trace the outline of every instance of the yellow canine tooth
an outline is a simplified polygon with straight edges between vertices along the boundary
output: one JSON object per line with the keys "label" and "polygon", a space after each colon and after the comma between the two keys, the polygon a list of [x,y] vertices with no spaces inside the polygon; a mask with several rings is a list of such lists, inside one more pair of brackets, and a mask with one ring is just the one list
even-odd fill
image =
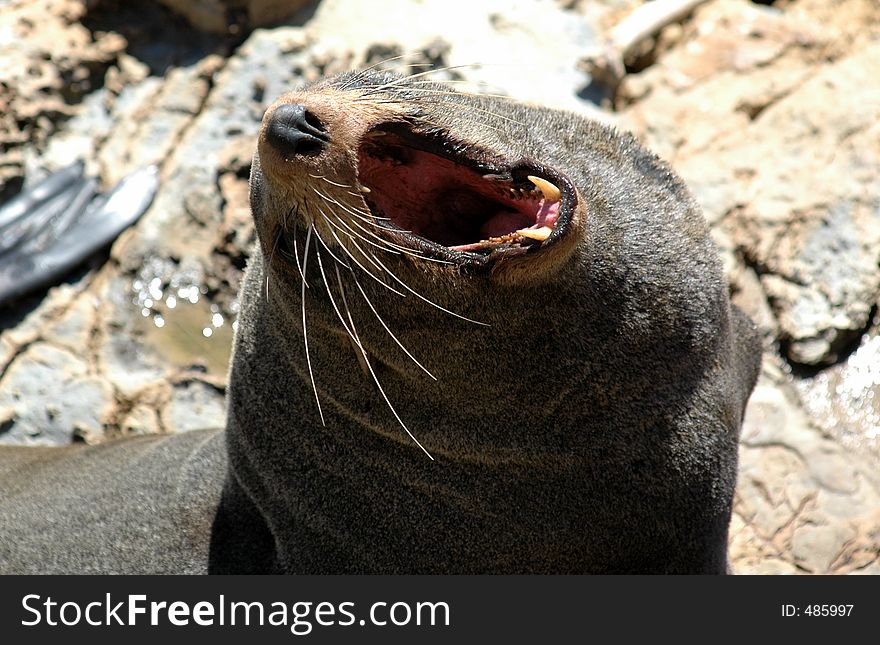
{"label": "yellow canine tooth", "polygon": [[532,182],[541,192],[547,202],[556,202],[560,200],[561,194],[560,189],[550,182],[542,178],[535,176],[527,176],[528,180]]}
{"label": "yellow canine tooth", "polygon": [[534,240],[544,242],[554,230],[552,228],[545,226],[535,229],[525,229],[517,230],[516,233],[524,237]]}
{"label": "yellow canine tooth", "polygon": [[367,194],[371,192],[371,191],[368,187],[364,186],[360,186],[358,190],[362,193]]}

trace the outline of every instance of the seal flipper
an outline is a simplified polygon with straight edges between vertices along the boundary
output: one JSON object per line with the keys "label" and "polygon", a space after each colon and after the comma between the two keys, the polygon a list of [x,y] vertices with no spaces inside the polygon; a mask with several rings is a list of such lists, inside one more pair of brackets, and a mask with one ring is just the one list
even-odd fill
{"label": "seal flipper", "polygon": [[8,258],[18,253],[24,252],[24,248],[35,238],[44,237],[47,227],[51,230],[51,223],[66,218],[66,214],[71,212],[78,217],[84,210],[87,203],[81,203],[80,194],[87,190],[89,182],[85,180],[76,180],[35,208],[24,216],[19,217],[5,225],[0,226],[0,258]]}
{"label": "seal flipper", "polygon": [[[148,208],[158,187],[158,170],[152,166],[133,173],[125,178],[107,195],[85,209],[81,199],[82,193],[78,187],[70,190],[66,211],[45,218],[41,225],[49,227],[31,234],[21,247],[0,256],[0,305],[37,289],[53,284],[90,255],[111,242],[124,230],[135,222]],[[90,185],[86,181],[81,188],[86,192]],[[12,246],[19,246],[20,239]]]}
{"label": "seal flipper", "polygon": [[78,161],[50,175],[40,182],[11,199],[0,208],[0,229],[12,224],[24,217],[34,209],[61,192],[73,182],[82,179],[84,167],[83,161]]}

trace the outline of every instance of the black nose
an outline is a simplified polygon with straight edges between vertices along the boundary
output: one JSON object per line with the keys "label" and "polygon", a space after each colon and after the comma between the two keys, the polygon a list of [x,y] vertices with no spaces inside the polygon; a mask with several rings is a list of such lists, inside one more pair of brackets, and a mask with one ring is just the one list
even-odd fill
{"label": "black nose", "polygon": [[281,153],[286,157],[298,155],[317,155],[326,147],[330,139],[323,124],[301,104],[285,104],[277,107],[271,115],[266,132],[266,140]]}

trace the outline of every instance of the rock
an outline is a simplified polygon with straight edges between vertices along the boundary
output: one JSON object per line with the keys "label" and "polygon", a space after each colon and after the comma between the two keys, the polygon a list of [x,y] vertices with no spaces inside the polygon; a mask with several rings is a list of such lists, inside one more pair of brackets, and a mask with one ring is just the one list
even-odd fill
{"label": "rock", "polygon": [[323,0],[306,29],[316,40],[320,39],[322,49],[355,53],[354,60],[368,58],[364,54],[372,49],[377,53],[374,62],[422,49],[433,43],[442,56],[452,78],[469,80],[470,88],[508,95],[524,100],[596,116],[598,112],[592,104],[579,98],[578,93],[587,89],[591,80],[576,64],[587,46],[597,41],[595,29],[586,20],[563,10],[550,0],[487,0],[471,6],[466,14],[451,10],[449,3],[442,0],[411,1],[407,0],[386,0],[378,12],[374,4],[351,0]]}
{"label": "rock", "polygon": [[127,43],[123,37],[114,33],[92,33],[78,21],[85,15],[85,3],[81,0],[30,0],[26,2],[6,3],[0,13],[0,145],[0,200],[19,188],[24,172],[24,152],[30,145],[42,146],[64,120],[75,114],[77,104],[103,84],[105,71],[119,58]]}
{"label": "rock", "polygon": [[15,361],[0,381],[0,410],[6,411],[2,425],[6,430],[0,435],[0,444],[15,443],[50,445],[62,445],[70,443],[75,435],[90,443],[100,441],[104,433],[104,424],[112,410],[114,401],[112,389],[106,381],[88,373],[87,363],[70,352],[45,343],[37,343],[28,347]]}
{"label": "rock", "polygon": [[858,347],[842,362],[818,373],[796,379],[794,384],[802,405],[817,427],[851,450],[875,455],[880,461],[880,330],[875,323],[870,332],[862,338]]}
{"label": "rock", "polygon": [[734,510],[736,520],[732,525],[731,556],[737,573],[769,573],[762,562],[768,555],[774,559],[773,568],[819,573],[847,572],[880,564],[880,546],[877,542],[877,510],[880,506],[880,478],[870,457],[847,449],[821,434],[797,405],[797,399],[780,372],[771,365],[759,381],[747,412],[743,428],[739,478]]}
{"label": "rock", "polygon": [[[870,143],[880,140],[880,87],[873,81],[872,62],[880,57],[880,45],[872,42],[830,64],[818,63],[834,51],[832,34],[804,18],[795,20],[779,11],[745,2],[711,2],[697,13],[687,45],[672,50],[639,81],[643,98],[626,115],[656,148],[672,157],[700,201],[720,240],[730,239],[760,275],[761,282],[779,326],[779,337],[790,361],[807,365],[833,364],[845,348],[864,332],[880,291],[880,228],[876,223],[880,205],[880,148]],[[687,122],[686,131],[676,126]]]}
{"label": "rock", "polygon": [[[826,40],[819,25],[808,20],[794,20],[774,9],[756,5],[746,0],[715,0],[698,9],[693,20],[684,30],[680,45],[663,54],[658,62],[643,72],[624,79],[620,92],[624,105],[636,101],[625,113],[624,125],[640,133],[651,148],[667,159],[677,163],[704,151],[717,152],[712,146],[718,138],[728,133],[741,132],[762,109],[796,87],[813,72],[815,61],[820,59]],[[691,173],[697,194],[702,196],[701,186],[723,190],[732,184],[726,176],[719,182],[719,174],[732,170],[724,163],[697,167],[699,172]],[[711,220],[718,208],[707,208],[707,213]],[[716,197],[706,204],[722,203]]]}
{"label": "rock", "polygon": [[151,406],[141,404],[136,406],[126,415],[121,424],[121,429],[124,435],[129,435],[157,434],[161,432],[161,428],[156,410]]}
{"label": "rock", "polygon": [[[757,162],[752,180],[742,189],[750,195],[749,205],[741,211],[742,245],[761,267],[763,284],[778,318],[789,359],[803,364],[826,364],[837,360],[840,350],[863,332],[880,291],[880,230],[876,223],[880,208],[880,147],[870,144],[880,140],[880,91],[869,68],[880,54],[880,45],[872,45],[821,71],[794,92],[766,109],[749,128],[750,153]],[[743,158],[745,152],[742,135],[729,149]]]}
{"label": "rock", "polygon": [[249,29],[266,25],[290,16],[314,0],[158,0],[184,17],[196,28],[209,32],[222,34],[233,33],[243,27]]}
{"label": "rock", "polygon": [[175,387],[170,401],[162,413],[163,424],[170,432],[183,432],[200,429],[213,428],[220,428],[225,426],[225,406],[223,393],[204,383],[197,381],[192,381]]}

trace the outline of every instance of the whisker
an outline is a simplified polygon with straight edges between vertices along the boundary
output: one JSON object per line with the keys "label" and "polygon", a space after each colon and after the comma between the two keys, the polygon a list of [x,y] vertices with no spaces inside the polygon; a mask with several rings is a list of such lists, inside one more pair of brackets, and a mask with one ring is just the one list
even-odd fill
{"label": "whisker", "polygon": [[407,76],[405,76],[390,82],[375,86],[370,90],[373,92],[382,91],[402,83],[434,73],[439,73],[441,72],[480,66],[478,63],[471,63],[469,64],[464,64],[434,68],[418,73]]}
{"label": "whisker", "polygon": [[392,272],[373,254],[371,254],[372,259],[380,265],[390,277],[391,277],[408,291],[428,304],[444,312],[462,320],[476,324],[486,326],[491,326],[490,324],[468,318],[462,315],[447,309],[429,299],[417,292],[399,278]]}
{"label": "whisker", "polygon": [[363,298],[377,319],[389,335],[407,356],[432,379],[436,381],[438,379],[412,355],[387,325],[381,317],[365,293],[356,276],[352,275],[354,281]]}
{"label": "whisker", "polygon": [[[360,226],[357,226],[366,233],[377,240],[380,243],[373,242],[360,235],[345,222],[345,218],[339,217],[339,223],[341,224],[353,234],[363,241],[382,250],[387,253],[398,254],[406,250],[404,249],[397,249],[395,244],[393,249],[386,241]],[[345,210],[345,207],[336,200],[328,200],[328,202],[336,204]],[[357,217],[357,215],[348,211],[352,216]],[[357,224],[353,219],[352,224]],[[318,191],[314,191],[323,197]]]}
{"label": "whisker", "polygon": [[[345,228],[345,231],[341,231],[349,237],[354,237],[385,252],[397,255],[401,253],[400,252],[380,245],[366,238],[359,234],[346,223],[344,218],[340,217],[339,216],[337,226],[341,226]],[[328,214],[322,212],[326,219],[327,215]]]}
{"label": "whisker", "polygon": [[[511,98],[500,95],[473,93],[463,92],[462,91],[442,90],[434,88],[416,87],[404,86],[406,87],[392,88],[392,91],[396,91],[407,92],[407,91],[428,93],[434,96],[442,96],[465,97],[471,96],[476,97]],[[471,105],[460,104],[456,103],[455,107],[461,110],[475,112],[488,115],[516,124],[526,126],[526,124],[518,120],[490,110]]]}
{"label": "whisker", "polygon": [[317,228],[314,228],[314,232],[316,236],[321,244],[335,261],[346,268],[346,269],[351,270],[347,263],[343,261],[338,258],[324,241],[321,237]]}
{"label": "whisker", "polygon": [[332,306],[344,328],[347,333],[356,346],[360,348],[360,342],[358,338],[356,338],[345,319],[342,315],[332,294],[324,269],[321,254],[319,253],[316,255],[320,272],[329,298],[331,302]]}
{"label": "whisker", "polygon": [[[380,222],[390,222],[392,218],[377,216],[371,213],[371,218]],[[347,191],[348,194],[354,197],[363,197],[362,193],[353,192],[351,191]],[[375,223],[373,225],[379,228],[385,228],[380,225],[382,224]]]}
{"label": "whisker", "polygon": [[337,205],[342,208],[355,217],[364,218],[368,218],[372,217],[372,213],[368,210],[363,210],[354,206],[344,204],[338,200],[331,196],[323,193],[316,188],[312,187],[313,192],[326,201]]}
{"label": "whisker", "polygon": [[[406,298],[405,294],[395,289],[376,276],[365,267],[361,263],[341,241],[332,228],[338,226],[324,213],[319,209],[325,220],[331,227],[329,230],[339,245],[358,267],[373,279],[387,289],[400,296]],[[369,257],[357,244],[353,239],[352,243],[365,258]],[[339,229],[343,234],[346,231]]]}
{"label": "whisker", "polygon": [[308,175],[313,178],[320,179],[334,186],[342,188],[353,188],[353,186],[345,184],[338,183],[328,179],[322,175],[316,175],[309,173]]}
{"label": "whisker", "polygon": [[[322,425],[326,427],[317,389],[314,379],[308,344],[306,320],[306,307],[305,303],[306,295],[306,280],[303,278],[301,295],[302,313],[303,334],[305,353],[308,370],[311,383],[314,393]],[[303,271],[307,270],[308,252],[313,228],[311,224],[308,230],[304,248],[303,267]],[[316,247],[316,253],[320,252]]]}
{"label": "whisker", "polygon": [[[346,90],[355,82],[365,77],[367,73],[378,68],[381,65],[405,58],[406,57],[418,53],[418,49],[413,49],[395,56],[383,59],[364,69],[356,71],[353,75],[351,79],[342,85],[341,89]],[[424,63],[413,63],[405,66],[410,67],[424,66]]]}
{"label": "whisker", "polygon": [[[415,444],[433,461],[433,457],[417,439],[402,420],[387,396],[370,362],[366,351],[359,341],[358,346],[362,353],[368,369],[378,389],[393,415],[400,425]],[[345,291],[337,265],[336,272],[340,288],[340,293],[353,330],[356,337],[358,337],[357,331],[349,308],[345,296]]]}
{"label": "whisker", "polygon": [[294,252],[294,256],[296,265],[301,277],[303,283],[308,289],[308,286],[305,277],[305,273],[301,264],[297,247],[296,232],[297,228],[295,224],[292,228],[292,244]]}
{"label": "whisker", "polygon": [[[426,257],[423,256],[421,250],[408,248],[380,238],[366,229],[356,221],[352,220],[352,224],[354,225],[365,233],[389,245],[399,252],[394,254],[401,253],[424,260],[432,260],[432,258]],[[394,229],[385,229],[389,231]],[[380,245],[379,248],[383,248]]]}
{"label": "whisker", "polygon": [[[360,235],[346,224],[341,216],[338,221],[360,239],[365,242],[388,253],[392,253],[396,255],[402,253],[422,260],[429,261],[441,264],[453,264],[453,262],[434,258],[424,255],[422,250],[402,246],[384,239],[360,225],[357,221],[351,220],[354,225],[368,235],[384,244],[378,244],[374,243]],[[344,205],[333,199],[329,200],[337,204],[358,220],[383,230],[394,232],[400,230],[379,225],[367,219],[348,209]],[[322,197],[326,199],[328,198],[316,191]]]}
{"label": "whisker", "polygon": [[[379,224],[369,221],[373,214],[368,211],[362,211],[344,204],[332,197],[324,194],[312,187],[313,192],[329,203],[337,205],[356,219],[369,223],[373,226],[378,228],[387,229],[387,228]],[[373,233],[364,229],[365,232],[384,244],[388,244],[393,246],[393,244],[379,237]]]}

